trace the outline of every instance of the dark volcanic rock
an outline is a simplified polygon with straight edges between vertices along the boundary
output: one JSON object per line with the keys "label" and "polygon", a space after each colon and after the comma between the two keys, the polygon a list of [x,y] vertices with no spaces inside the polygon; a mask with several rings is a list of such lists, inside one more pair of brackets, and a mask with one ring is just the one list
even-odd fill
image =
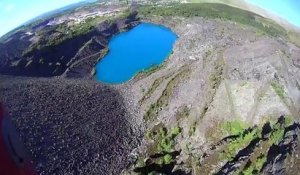
{"label": "dark volcanic rock", "polygon": [[12,64],[12,62],[17,61],[15,60],[20,60],[22,53],[31,43],[29,40],[29,36],[27,35],[23,32],[18,32],[13,35],[13,36],[6,40],[6,42],[2,43],[0,43],[0,73],[3,68],[3,66],[8,66]]}
{"label": "dark volcanic rock", "polygon": [[98,53],[98,52],[106,47],[107,43],[108,42],[101,43],[101,41],[99,41],[97,37],[94,37],[86,43],[79,51],[75,57],[69,62],[67,66],[71,65],[75,62],[80,60],[80,59],[88,57],[94,54],[94,53]]}
{"label": "dark volcanic rock", "polygon": [[[94,55],[101,52],[102,49],[106,47],[109,39],[114,35],[122,31],[130,29],[139,23],[139,19],[137,17],[137,13],[132,12],[128,17],[117,19],[113,22],[105,21],[101,23],[93,29],[85,34],[73,37],[65,40],[60,44],[43,47],[39,49],[35,49],[22,55],[26,49],[30,46],[31,42],[30,42],[24,38],[18,40],[19,35],[13,36],[16,39],[0,45],[0,66],[0,74],[25,76],[44,77],[58,76],[62,74],[77,60],[89,59]],[[51,35],[55,28],[51,27],[48,27],[42,35]],[[96,65],[94,58],[90,60],[85,60],[85,65]],[[98,41],[91,47],[85,47],[92,40],[95,39]],[[90,68],[89,74],[91,72],[92,68]],[[85,70],[87,67],[84,67]]]}
{"label": "dark volcanic rock", "polygon": [[5,104],[6,109],[9,115],[13,120],[20,133],[21,137],[30,153],[39,173],[44,174],[118,174],[129,162],[128,155],[133,148],[137,145],[137,134],[133,128],[129,121],[130,117],[124,104],[123,99],[119,92],[109,86],[102,85],[92,81],[86,80],[49,79],[5,78],[1,77],[2,83],[0,88],[1,98]]}
{"label": "dark volcanic rock", "polygon": [[[298,123],[293,123],[293,124],[286,128],[285,131],[284,139],[278,144],[280,145],[272,145],[268,151],[267,160],[267,161],[264,165],[264,173],[267,174],[273,175],[286,174],[286,170],[289,165],[287,165],[285,161],[286,161],[287,157],[293,154],[298,154],[300,153],[296,151],[297,149],[295,148],[300,146],[299,144],[300,124]],[[300,166],[296,164],[292,166],[294,168]]]}
{"label": "dark volcanic rock", "polygon": [[81,78],[90,77],[94,75],[90,72],[94,69],[96,62],[102,57],[105,46],[106,48],[107,42],[105,41],[99,41],[100,37],[94,37],[84,45],[77,54],[67,65],[68,68],[65,72],[65,77],[72,78]]}

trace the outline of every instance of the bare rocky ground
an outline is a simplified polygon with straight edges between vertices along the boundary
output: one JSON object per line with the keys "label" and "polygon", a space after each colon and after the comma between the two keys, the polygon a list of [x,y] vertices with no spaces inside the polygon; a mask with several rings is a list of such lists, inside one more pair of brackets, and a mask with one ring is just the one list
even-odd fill
{"label": "bare rocky ground", "polygon": [[[199,18],[184,19],[180,18],[161,18],[157,17],[144,20],[168,26],[179,36],[174,48],[174,52],[164,64],[163,66],[149,75],[142,75],[129,82],[129,87],[133,89],[135,105],[140,106],[140,115],[147,123],[148,129],[141,146],[133,152],[137,159],[137,167],[144,165],[144,169],[140,169],[135,172],[146,173],[151,168],[156,172],[163,172],[167,174],[177,174],[176,170],[184,170],[192,174],[210,174],[219,173],[231,174],[237,171],[223,171],[226,161],[217,159],[201,164],[198,160],[207,154],[211,147],[219,140],[226,137],[221,126],[225,122],[238,122],[250,126],[261,126],[268,121],[275,121],[281,116],[290,116],[298,122],[299,116],[300,90],[298,85],[300,77],[298,64],[300,49],[294,45],[279,38],[271,38],[260,34],[255,29],[232,22]],[[168,163],[176,161],[173,171],[168,171],[165,165],[166,152],[175,153],[171,151],[180,151],[180,156],[172,156]],[[261,170],[271,174],[285,173],[280,166],[269,164],[269,171],[265,168]],[[173,131],[175,126],[180,128],[180,134],[168,142],[168,134]],[[234,170],[243,169],[243,164],[234,162]],[[148,135],[162,133],[158,128],[165,128],[163,136],[150,136]],[[164,149],[162,145],[167,145],[173,148],[168,150]],[[152,157],[160,153],[161,159]],[[248,154],[256,154],[256,149]],[[268,155],[266,149],[262,154]],[[296,128],[295,137],[299,134]],[[296,169],[295,164],[290,170]],[[133,172],[132,168],[129,172]]]}
{"label": "bare rocky ground", "polygon": [[[141,174],[148,172],[147,165],[158,172],[162,169],[165,174],[229,174],[236,173],[237,169],[245,169],[248,160],[256,161],[261,154],[267,157],[267,163],[262,170],[269,174],[275,174],[279,172],[297,172],[297,164],[290,164],[290,168],[282,169],[282,161],[298,162],[299,147],[296,146],[299,129],[297,122],[299,118],[300,88],[299,84],[300,48],[280,38],[271,38],[250,27],[227,21],[198,18],[169,18],[152,17],[142,19],[146,22],[152,22],[170,27],[178,36],[173,52],[161,67],[138,75],[127,83],[112,86],[104,85],[89,79],[72,79],[65,76],[54,78],[27,78],[1,77],[1,97],[7,104],[8,113],[13,119],[41,174],[119,174],[122,169],[124,174],[134,174],[137,167]],[[255,132],[267,125],[269,120],[279,124],[271,124],[271,131],[263,133],[257,137],[261,150],[247,142],[240,146],[233,154],[236,158],[232,160],[219,160],[218,152],[226,151],[235,140],[225,138],[236,138],[236,133],[224,133],[222,125],[231,122],[237,122],[245,135]],[[272,134],[281,129],[285,131],[281,139],[271,142]],[[290,116],[295,123],[290,123],[278,120],[279,116]],[[293,154],[273,153],[272,150],[294,150]],[[135,164],[130,167],[132,160],[136,160]],[[145,130],[145,137],[139,142]],[[240,156],[239,150],[246,155]],[[274,161],[274,155],[279,157]]]}
{"label": "bare rocky ground", "polygon": [[[174,51],[170,58],[165,62],[163,67],[150,75],[145,77],[133,79],[127,86],[132,86],[136,94],[135,102],[138,103],[150,88],[153,88],[153,83],[161,77],[164,77],[158,86],[146,100],[147,102],[141,105],[141,109],[145,109],[159,98],[167,83],[179,72],[184,68],[189,68],[189,76],[181,82],[177,84],[167,106],[159,112],[159,117],[164,120],[169,121],[176,112],[181,106],[188,106],[193,114],[190,115],[198,115],[204,106],[209,106],[213,103],[216,103],[211,110],[215,113],[213,117],[201,117],[217,119],[222,118],[228,119],[230,115],[239,117],[245,121],[255,124],[259,122],[257,119],[268,115],[268,111],[273,111],[272,116],[277,116],[281,114],[298,114],[299,110],[297,106],[299,103],[299,91],[297,83],[299,81],[298,56],[300,50],[295,46],[284,42],[279,39],[271,38],[264,36],[259,36],[253,29],[226,21],[205,20],[201,18],[187,19],[176,18],[174,19],[158,19],[152,22],[162,24],[170,27],[178,34],[179,38],[175,45]],[[287,97],[286,104],[278,97],[270,84],[274,80],[283,85]],[[235,108],[228,111],[226,116],[226,109]],[[261,106],[256,106],[258,101]],[[243,109],[238,107],[243,105]],[[211,79],[213,75],[215,80]],[[258,96],[262,98],[258,100]],[[230,103],[226,103],[229,99]]]}
{"label": "bare rocky ground", "polygon": [[128,112],[133,107],[127,106],[122,95],[118,90],[112,87],[100,84],[92,80],[72,80],[57,78],[42,78],[38,79],[26,78],[1,77],[1,98],[5,103],[8,114],[12,119],[21,135],[21,138],[24,142],[40,174],[117,174],[131,162],[128,156],[131,150],[137,146],[140,138],[139,126],[132,122],[133,115]]}

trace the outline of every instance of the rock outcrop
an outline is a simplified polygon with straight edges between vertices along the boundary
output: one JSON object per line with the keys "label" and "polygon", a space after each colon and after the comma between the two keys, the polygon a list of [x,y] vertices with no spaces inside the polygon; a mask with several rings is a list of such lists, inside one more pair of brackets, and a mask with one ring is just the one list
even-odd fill
{"label": "rock outcrop", "polygon": [[[101,52],[106,48],[109,40],[112,36],[122,31],[125,31],[133,27],[139,23],[136,12],[132,12],[128,16],[111,21],[105,21],[101,23],[93,29],[82,35],[77,36],[64,40],[63,42],[56,45],[52,45],[34,49],[29,52],[26,51],[31,43],[28,36],[19,40],[20,34],[18,33],[12,36],[10,41],[0,45],[0,60],[2,60],[0,66],[0,74],[38,77],[49,77],[61,75],[76,61],[82,61],[89,62],[85,64],[94,65],[89,67],[85,66],[81,69],[88,69],[87,72],[76,70],[78,72],[85,75],[76,75],[77,77],[90,75],[93,68],[99,58],[97,59],[93,58],[98,52],[98,56],[101,56]],[[44,32],[44,35],[49,35],[54,32],[54,28],[49,29],[46,27],[42,30],[49,30],[48,32]],[[77,66],[73,66],[73,69]],[[69,74],[67,75],[71,76],[73,75]]]}

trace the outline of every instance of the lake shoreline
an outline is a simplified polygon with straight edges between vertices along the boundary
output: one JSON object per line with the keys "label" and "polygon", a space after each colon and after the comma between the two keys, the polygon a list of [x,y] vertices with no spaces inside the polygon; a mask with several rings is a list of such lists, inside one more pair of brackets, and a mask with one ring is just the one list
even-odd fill
{"label": "lake shoreline", "polygon": [[110,84],[115,84],[127,82],[140,72],[146,69],[148,69],[154,65],[160,65],[172,52],[172,48],[177,38],[176,34],[172,32],[172,30],[164,26],[150,23],[140,23],[140,24],[128,31],[119,34],[114,36],[109,42],[108,47],[109,51],[101,60],[96,66],[96,78],[98,81]]}

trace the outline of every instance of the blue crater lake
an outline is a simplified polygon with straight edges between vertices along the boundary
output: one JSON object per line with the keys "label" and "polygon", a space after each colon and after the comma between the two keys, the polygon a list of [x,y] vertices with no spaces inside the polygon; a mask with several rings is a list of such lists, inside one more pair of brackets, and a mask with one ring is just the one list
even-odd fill
{"label": "blue crater lake", "polygon": [[102,58],[100,62],[96,66],[96,79],[101,82],[117,84],[118,83],[122,83],[127,81],[134,77],[137,73],[153,66],[161,64],[172,52],[173,45],[177,38],[176,34],[171,31],[170,29],[163,26],[149,23],[142,23],[127,32],[121,33],[113,37],[110,41],[108,46],[109,50],[108,54]]}

